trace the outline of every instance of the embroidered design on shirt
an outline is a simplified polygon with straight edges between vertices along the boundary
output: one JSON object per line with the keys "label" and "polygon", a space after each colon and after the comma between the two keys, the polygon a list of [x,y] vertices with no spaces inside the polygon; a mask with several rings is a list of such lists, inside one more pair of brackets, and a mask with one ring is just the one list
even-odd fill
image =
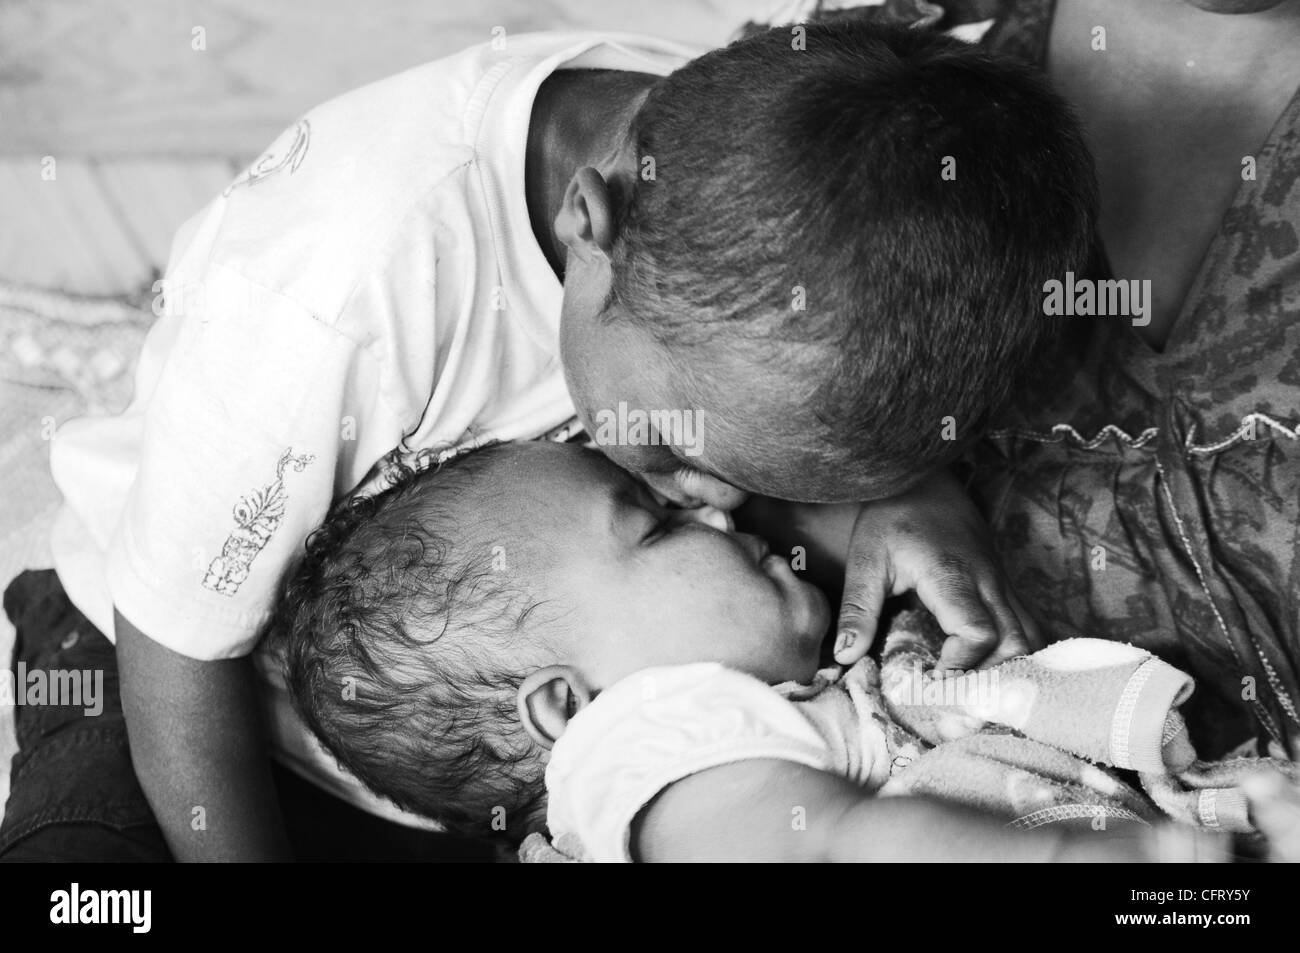
{"label": "embroidered design on shirt", "polygon": [[290,175],[299,167],[310,146],[311,130],[310,120],[300,119],[291,130],[284,133],[256,160],[222,191],[222,196],[227,197],[236,189],[243,186],[252,186],[264,179],[287,168]]}
{"label": "embroidered design on shirt", "polygon": [[266,546],[282,521],[287,497],[284,486],[284,475],[287,467],[299,473],[315,459],[313,454],[294,455],[291,446],[281,456],[276,467],[276,478],[272,483],[241,498],[232,511],[236,527],[226,539],[220,555],[213,559],[202,582],[203,587],[232,598],[249,575],[251,563]]}

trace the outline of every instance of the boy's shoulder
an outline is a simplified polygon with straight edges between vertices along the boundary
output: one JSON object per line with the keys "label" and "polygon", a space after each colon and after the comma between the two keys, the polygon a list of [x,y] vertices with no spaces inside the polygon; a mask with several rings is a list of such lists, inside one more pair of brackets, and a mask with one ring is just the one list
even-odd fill
{"label": "boy's shoulder", "polygon": [[455,198],[475,157],[473,104],[493,69],[493,54],[486,44],[403,71],[338,96],[311,109],[287,128],[222,191],[203,213],[211,228],[211,241],[189,249],[192,256],[214,260],[276,290],[284,290],[280,272],[315,272],[311,280],[320,288],[320,271],[336,274],[363,268],[364,251],[408,228],[427,228],[437,200]]}
{"label": "boy's shoulder", "polygon": [[194,276],[215,262],[257,284],[295,299],[323,320],[335,316],[360,274],[374,272],[376,261],[396,255],[442,255],[434,237],[452,231],[445,245],[461,257],[479,246],[489,250],[496,220],[528,214],[523,199],[523,155],[535,89],[552,70],[569,64],[668,71],[688,52],[666,41],[590,33],[555,32],[501,37],[349,91],[306,112],[239,174],[178,236],[168,273]]}

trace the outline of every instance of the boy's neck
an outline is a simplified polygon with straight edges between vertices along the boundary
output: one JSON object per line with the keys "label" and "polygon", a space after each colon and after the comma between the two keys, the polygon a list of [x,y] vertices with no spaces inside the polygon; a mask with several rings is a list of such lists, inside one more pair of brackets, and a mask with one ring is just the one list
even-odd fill
{"label": "boy's neck", "polygon": [[533,104],[526,148],[525,183],[527,206],[534,235],[554,273],[563,280],[566,250],[554,233],[554,222],[570,180],[579,168],[600,166],[618,147],[647,90],[661,77],[650,74],[609,70],[574,70],[558,70],[543,82]]}

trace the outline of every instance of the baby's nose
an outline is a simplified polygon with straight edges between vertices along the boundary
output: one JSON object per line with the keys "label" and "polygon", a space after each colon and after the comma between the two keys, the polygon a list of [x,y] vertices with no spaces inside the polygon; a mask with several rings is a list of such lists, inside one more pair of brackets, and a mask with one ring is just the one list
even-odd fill
{"label": "baby's nose", "polygon": [[693,508],[674,510],[672,518],[678,523],[693,522],[700,523],[727,532],[733,532],[735,527],[730,513],[717,507],[709,505],[704,505]]}

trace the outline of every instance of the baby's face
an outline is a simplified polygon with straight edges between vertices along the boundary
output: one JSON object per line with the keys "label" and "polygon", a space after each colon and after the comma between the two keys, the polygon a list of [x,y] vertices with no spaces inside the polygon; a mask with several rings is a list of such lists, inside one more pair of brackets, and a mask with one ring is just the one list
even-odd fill
{"label": "baby's face", "polygon": [[825,595],[812,584],[798,579],[784,556],[769,553],[767,544],[756,536],[727,531],[708,524],[702,512],[662,507],[638,481],[596,452],[569,445],[534,443],[521,445],[492,472],[504,502],[492,519],[501,526],[505,571],[522,572],[527,588],[544,602],[537,612],[554,622],[545,630],[557,663],[573,666],[598,690],[646,667],[705,661],[719,662],[768,681],[807,680],[815,673],[831,613]]}

